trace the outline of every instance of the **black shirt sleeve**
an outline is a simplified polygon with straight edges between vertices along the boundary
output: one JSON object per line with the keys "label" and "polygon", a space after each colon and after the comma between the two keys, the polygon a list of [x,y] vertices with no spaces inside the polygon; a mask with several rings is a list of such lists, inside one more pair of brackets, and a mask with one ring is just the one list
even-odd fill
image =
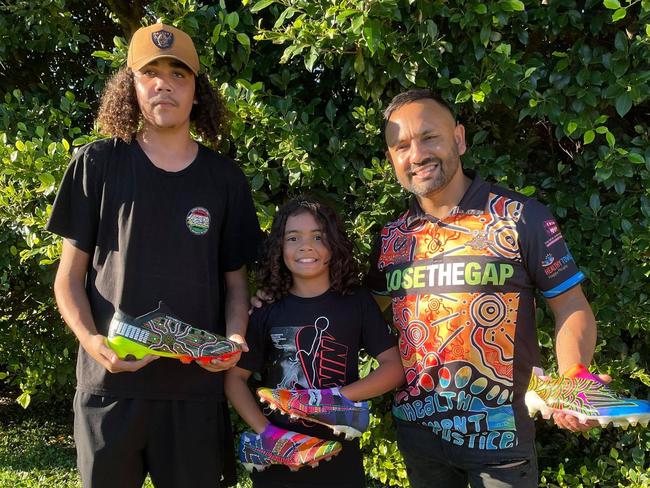
{"label": "black shirt sleeve", "polygon": [[386,285],[385,273],[379,270],[378,266],[381,249],[382,237],[380,232],[373,244],[369,260],[370,264],[368,272],[364,280],[364,286],[370,290],[373,294],[380,295],[387,295],[388,293]]}
{"label": "black shirt sleeve", "polygon": [[227,207],[222,232],[223,238],[220,251],[220,261],[225,272],[234,271],[256,259],[259,245],[261,238],[261,233],[254,205],[247,181],[243,173],[237,171],[228,195]]}
{"label": "black shirt sleeve", "polygon": [[552,298],[561,294],[583,281],[586,277],[578,268],[561,233],[559,226],[553,216],[547,208],[536,200],[529,200],[525,205],[520,224],[519,233],[523,262],[533,282],[541,291],[545,298]]}
{"label": "black shirt sleeve", "polygon": [[382,314],[376,302],[370,293],[365,289],[359,289],[362,312],[362,346],[371,356],[375,357],[397,344],[396,337],[392,334],[390,329],[383,318]]}
{"label": "black shirt sleeve", "polygon": [[240,368],[253,372],[262,372],[265,364],[266,327],[267,310],[268,306],[265,306],[260,309],[255,309],[250,317],[246,334],[246,341],[249,348],[249,352],[243,353],[237,365]]}
{"label": "black shirt sleeve", "polygon": [[89,254],[93,252],[96,242],[97,230],[99,219],[101,184],[95,162],[89,153],[89,144],[79,149],[74,156],[65,173],[52,209],[46,229],[71,241],[75,247]]}

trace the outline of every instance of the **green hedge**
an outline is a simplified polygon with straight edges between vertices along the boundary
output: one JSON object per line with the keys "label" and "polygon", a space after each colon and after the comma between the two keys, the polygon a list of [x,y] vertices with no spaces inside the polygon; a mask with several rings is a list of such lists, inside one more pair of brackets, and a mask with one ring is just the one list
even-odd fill
{"label": "green hedge", "polygon": [[[452,102],[467,130],[469,146],[464,165],[501,184],[537,198],[549,206],[558,217],[575,258],[588,277],[585,289],[600,325],[595,367],[614,376],[614,386],[627,394],[649,398],[650,284],[650,0],[545,1],[339,0],[230,1],[207,5],[195,0],[127,2],[146,6],[147,23],[158,19],[175,24],[194,36],[203,66],[226,97],[234,118],[230,135],[221,148],[240,163],[251,182],[260,220],[267,230],[279,203],[308,188],[338,206],[356,243],[360,262],[365,263],[370,243],[380,226],[403,208],[407,196],[397,185],[384,155],[381,112],[392,96],[412,86],[430,87]],[[43,230],[55,189],[74,147],[98,137],[91,126],[99,91],[113,68],[125,60],[126,40],[115,20],[123,14],[76,0],[47,0],[0,5],[0,28],[8,32],[0,51],[0,377],[7,387],[19,392],[22,404],[68,395],[73,381],[74,341],[58,317],[50,294],[53,269],[61,243]],[[648,486],[650,482],[650,434],[642,429],[594,431],[585,436],[571,435],[539,420],[538,443],[542,486]],[[375,402],[372,430],[363,436],[368,475],[382,486],[405,486],[405,476],[386,411],[388,398]],[[546,367],[553,370],[553,322],[544,305],[538,311],[539,338]]]}

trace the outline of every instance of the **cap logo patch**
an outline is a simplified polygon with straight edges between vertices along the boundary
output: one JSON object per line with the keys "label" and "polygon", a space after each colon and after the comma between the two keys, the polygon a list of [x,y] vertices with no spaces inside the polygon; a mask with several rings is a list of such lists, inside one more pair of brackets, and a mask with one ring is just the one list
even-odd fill
{"label": "cap logo patch", "polygon": [[210,215],[209,211],[205,208],[201,207],[195,207],[188,212],[186,219],[186,224],[188,228],[193,234],[198,235],[203,235],[207,233],[209,229],[210,223]]}
{"label": "cap logo patch", "polygon": [[152,33],[152,40],[155,46],[161,49],[167,49],[171,47],[174,41],[174,37],[173,33],[164,30],[160,30]]}

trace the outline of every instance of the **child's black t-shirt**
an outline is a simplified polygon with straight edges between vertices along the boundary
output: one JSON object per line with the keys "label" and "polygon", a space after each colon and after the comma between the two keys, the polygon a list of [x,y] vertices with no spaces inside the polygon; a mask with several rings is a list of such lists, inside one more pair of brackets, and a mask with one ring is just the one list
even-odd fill
{"label": "child's black t-shirt", "polygon": [[[341,387],[359,379],[358,362],[359,351],[363,349],[374,357],[396,345],[396,339],[391,333],[370,293],[359,287],[352,294],[344,295],[331,290],[317,297],[303,298],[290,294],[278,301],[255,310],[250,319],[246,338],[250,352],[243,355],[238,364],[241,368],[261,374],[261,385],[276,388],[300,389]],[[252,475],[255,485],[261,487],[281,486],[302,487],[324,486],[341,488],[366,486],[358,440],[345,441],[343,436],[336,436],[326,427],[302,420],[294,421],[265,407],[263,412],[275,426],[325,439],[337,440],[343,444],[343,451],[330,461],[321,463],[316,469],[304,468],[292,473],[286,466],[272,466],[266,470]]]}

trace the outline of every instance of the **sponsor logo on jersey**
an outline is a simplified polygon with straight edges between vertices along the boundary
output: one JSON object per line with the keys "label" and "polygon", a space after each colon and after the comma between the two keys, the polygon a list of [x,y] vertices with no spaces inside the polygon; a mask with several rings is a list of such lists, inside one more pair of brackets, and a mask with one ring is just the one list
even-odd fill
{"label": "sponsor logo on jersey", "polygon": [[542,259],[541,265],[545,268],[551,265],[555,260],[552,254],[547,254],[543,260]]}
{"label": "sponsor logo on jersey", "polygon": [[573,259],[572,255],[568,252],[567,254],[556,260],[555,259],[547,265],[543,264],[545,273],[549,278],[553,278],[558,274],[566,269],[568,265]]}
{"label": "sponsor logo on jersey", "polygon": [[548,249],[554,244],[564,238],[563,237],[560,231],[559,227],[555,221],[556,220],[546,220],[543,225],[546,235],[550,237],[545,241],[545,245]]}
{"label": "sponsor logo on jersey", "polygon": [[544,222],[544,228],[546,233],[549,237],[553,236],[559,232],[559,228],[555,220],[547,220],[545,221]]}
{"label": "sponsor logo on jersey", "polygon": [[210,223],[210,214],[208,210],[202,207],[195,207],[188,212],[186,219],[186,224],[188,228],[193,234],[198,235],[202,235],[206,234],[209,229]]}

